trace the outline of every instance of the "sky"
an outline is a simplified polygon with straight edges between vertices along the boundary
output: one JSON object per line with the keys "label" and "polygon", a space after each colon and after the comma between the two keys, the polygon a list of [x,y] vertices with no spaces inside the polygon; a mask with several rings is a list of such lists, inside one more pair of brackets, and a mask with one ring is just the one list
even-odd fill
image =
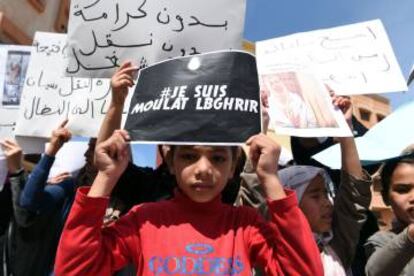
{"label": "sky", "polygon": [[[251,41],[258,41],[291,34],[319,29],[328,28],[376,19],[380,19],[384,25],[405,79],[407,79],[414,62],[414,0],[293,0],[247,0],[247,6],[245,24],[245,38]],[[383,95],[391,100],[391,105],[393,110],[409,101],[414,101],[414,81],[407,92],[388,93]]]}

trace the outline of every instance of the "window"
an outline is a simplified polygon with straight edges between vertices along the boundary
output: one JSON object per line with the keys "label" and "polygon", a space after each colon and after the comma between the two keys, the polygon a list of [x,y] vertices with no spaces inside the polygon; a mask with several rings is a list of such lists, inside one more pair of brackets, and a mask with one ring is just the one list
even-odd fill
{"label": "window", "polygon": [[371,112],[365,109],[361,108],[359,109],[360,115],[361,120],[369,122],[370,120]]}
{"label": "window", "polygon": [[380,114],[376,114],[377,119],[377,123],[378,122],[382,121],[385,117],[384,115]]}

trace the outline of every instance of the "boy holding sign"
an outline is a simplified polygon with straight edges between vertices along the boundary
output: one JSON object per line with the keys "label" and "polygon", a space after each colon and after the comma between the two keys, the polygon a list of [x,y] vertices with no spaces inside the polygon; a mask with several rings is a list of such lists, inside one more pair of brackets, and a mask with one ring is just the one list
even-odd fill
{"label": "boy holding sign", "polygon": [[263,134],[251,137],[247,142],[250,147],[250,157],[267,196],[271,218],[270,222],[265,222],[256,210],[245,207],[235,207],[223,204],[220,200],[220,194],[233,175],[239,149],[227,146],[218,147],[206,146],[172,146],[168,159],[169,169],[175,176],[178,187],[172,200],[136,206],[126,215],[107,227],[102,227],[102,220],[109,197],[118,179],[128,164],[128,142],[130,138],[126,131],[118,130],[107,140],[98,145],[95,157],[99,172],[91,188],[81,188],[78,192],[61,238],[56,261],[56,275],[83,275],[87,273],[95,275],[109,275],[131,261],[138,267],[138,275],[161,274],[165,273],[173,275],[191,274],[230,275],[249,275],[252,265],[262,266],[268,275],[322,275],[322,269],[318,251],[307,222],[297,204],[295,193],[284,191],[277,175],[277,160],[280,153],[280,147]]}
{"label": "boy holding sign", "polygon": [[[221,202],[221,193],[233,177],[239,154],[239,148],[230,146],[188,145],[171,146],[166,158],[169,170],[175,177],[176,187],[173,199],[152,203],[146,203],[136,206],[127,214],[108,226],[103,226],[102,221],[109,197],[118,179],[128,165],[128,149],[129,134],[123,130],[117,130],[107,139],[98,145],[95,154],[95,159],[99,172],[91,188],[80,188],[61,238],[56,261],[56,275],[109,275],[131,261],[137,268],[137,275],[163,274],[176,275],[190,274],[229,275],[250,275],[252,266],[262,266],[268,275],[323,275],[322,267],[317,246],[313,239],[308,223],[300,210],[294,193],[283,189],[277,174],[280,146],[264,135],[255,135],[246,142],[250,147],[250,156],[253,165],[266,193],[271,220],[267,223],[257,211],[248,207],[235,207]],[[122,77],[118,76],[112,84],[122,87],[132,86],[131,70]]]}

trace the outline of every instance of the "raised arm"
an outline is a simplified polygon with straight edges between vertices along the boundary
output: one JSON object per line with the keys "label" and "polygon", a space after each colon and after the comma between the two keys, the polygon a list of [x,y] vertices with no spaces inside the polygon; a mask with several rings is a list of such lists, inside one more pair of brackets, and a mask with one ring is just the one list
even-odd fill
{"label": "raised arm", "polygon": [[[354,136],[350,137],[339,137],[338,140],[340,144],[341,150],[342,166],[342,170],[346,172],[356,178],[361,178],[364,176],[361,164],[356,146]],[[352,105],[351,101],[349,97],[341,96],[333,96],[333,104],[337,107],[342,111],[347,122],[351,130],[353,129],[352,120]]]}
{"label": "raised arm", "polygon": [[247,143],[250,147],[250,159],[267,198],[268,209],[270,219],[268,223],[265,223],[263,218],[258,216],[258,221],[257,228],[253,228],[248,235],[250,240],[249,244],[253,259],[256,264],[264,268],[266,275],[323,275],[323,270],[318,248],[313,238],[310,227],[303,213],[299,208],[295,193],[291,191],[285,191],[278,176],[278,160],[280,153],[280,146],[268,137],[262,134],[251,137]]}
{"label": "raised arm", "polygon": [[[124,216],[113,225],[106,227],[102,227],[105,211],[109,201],[109,197],[118,179],[127,166],[128,162],[128,149],[127,142],[129,138],[125,130],[116,130],[110,138],[96,146],[95,161],[99,172],[90,189],[86,188],[79,188],[74,203],[61,236],[57,253],[55,271],[57,275],[110,275],[116,270],[121,268],[128,262],[132,262],[130,250],[139,251],[140,242],[136,232],[132,233],[134,226],[134,214],[130,213]],[[133,249],[129,248],[126,244],[133,244]]]}
{"label": "raised arm", "polygon": [[35,213],[46,212],[53,209],[59,203],[63,201],[68,194],[73,192],[73,182],[62,182],[49,187],[47,185],[47,179],[51,168],[55,159],[55,156],[60,149],[71,137],[70,131],[66,128],[67,120],[65,120],[53,131],[47,147],[44,154],[38,164],[34,168],[21,194],[20,201],[21,207],[25,208]]}
{"label": "raised arm", "polygon": [[134,86],[133,75],[138,69],[137,67],[133,66],[131,62],[127,62],[121,65],[121,66],[113,76],[111,80],[111,87],[112,93],[111,102],[108,110],[101,125],[97,139],[97,144],[101,143],[110,137],[115,130],[120,128],[121,124],[122,116],[125,100],[128,94],[128,88]]}
{"label": "raised arm", "polygon": [[[344,267],[348,269],[352,263],[360,235],[360,231],[367,218],[367,213],[371,199],[371,195],[370,186],[372,182],[371,178],[362,168],[359,158],[355,142],[354,137],[342,137],[338,139],[340,144],[342,160],[341,183],[335,199],[334,209],[333,228],[334,236],[330,244],[334,249],[341,260]],[[333,104],[341,109],[351,129],[352,129],[352,105],[349,97],[343,97],[333,96]]]}

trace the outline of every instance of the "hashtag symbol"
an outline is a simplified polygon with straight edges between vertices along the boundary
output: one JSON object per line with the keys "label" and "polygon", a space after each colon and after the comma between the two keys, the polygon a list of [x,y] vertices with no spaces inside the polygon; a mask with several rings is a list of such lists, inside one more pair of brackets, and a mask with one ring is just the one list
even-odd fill
{"label": "hashtag symbol", "polygon": [[169,98],[170,96],[171,88],[169,87],[164,88],[161,92],[161,98]]}

